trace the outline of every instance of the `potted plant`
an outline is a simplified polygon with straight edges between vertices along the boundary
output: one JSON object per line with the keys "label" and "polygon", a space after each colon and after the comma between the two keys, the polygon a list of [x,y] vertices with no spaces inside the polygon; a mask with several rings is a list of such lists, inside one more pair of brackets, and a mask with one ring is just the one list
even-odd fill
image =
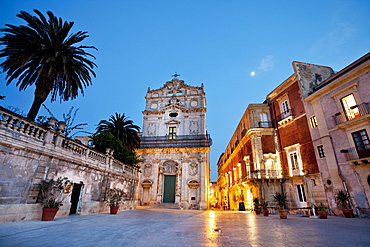
{"label": "potted plant", "polygon": [[320,219],[327,219],[327,216],[328,214],[326,210],[327,210],[327,208],[321,201],[318,207],[317,205],[317,211],[319,215]]}
{"label": "potted plant", "polygon": [[341,210],[346,218],[354,218],[354,214],[350,204],[350,197],[348,193],[342,190],[339,190],[337,193],[335,198],[338,206]]}
{"label": "potted plant", "polygon": [[52,179],[48,180],[42,180],[39,185],[40,191],[40,197],[42,201],[43,205],[42,221],[52,221],[58,211],[60,206],[62,206],[62,203],[65,197],[71,192],[71,188],[72,182],[65,177],[60,177],[56,180]]}
{"label": "potted plant", "polygon": [[268,207],[267,209],[268,205],[268,202],[265,202],[261,204],[263,212],[264,217],[265,216],[268,216],[269,214]]}
{"label": "potted plant", "polygon": [[120,189],[116,188],[112,188],[106,191],[106,197],[105,201],[108,206],[110,206],[110,214],[117,214],[120,204],[124,203],[123,202],[123,200],[126,195],[124,191]]}
{"label": "potted plant", "polygon": [[276,192],[273,196],[274,201],[277,202],[277,203],[279,207],[278,213],[280,217],[280,219],[287,219],[287,210],[284,209],[286,204],[286,196],[282,193]]}
{"label": "potted plant", "polygon": [[254,205],[254,209],[256,213],[256,215],[260,215],[261,211],[259,202],[259,198],[255,198],[253,199]]}

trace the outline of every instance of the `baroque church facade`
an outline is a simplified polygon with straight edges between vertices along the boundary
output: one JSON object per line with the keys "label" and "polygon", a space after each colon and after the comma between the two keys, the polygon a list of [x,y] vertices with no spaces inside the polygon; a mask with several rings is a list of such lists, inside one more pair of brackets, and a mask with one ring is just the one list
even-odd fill
{"label": "baroque church facade", "polygon": [[167,81],[161,88],[152,90],[148,88],[146,95],[146,105],[143,114],[143,126],[141,136],[140,146],[136,151],[142,160],[141,167],[140,181],[138,191],[138,199],[140,205],[174,204],[183,209],[207,209],[208,205],[209,175],[209,153],[212,142],[206,128],[206,99],[203,83],[200,87],[190,86],[175,77],[171,81]]}

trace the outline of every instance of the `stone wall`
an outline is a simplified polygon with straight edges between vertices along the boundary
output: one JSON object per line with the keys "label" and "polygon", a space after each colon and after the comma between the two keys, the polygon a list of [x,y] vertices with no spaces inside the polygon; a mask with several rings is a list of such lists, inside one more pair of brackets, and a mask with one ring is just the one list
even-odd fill
{"label": "stone wall", "polygon": [[[65,137],[62,133],[63,125],[59,125],[59,130],[54,130],[51,123],[48,128],[29,121],[20,116],[0,107],[0,222],[7,222],[23,220],[35,220],[41,218],[41,205],[38,201],[39,190],[37,185],[44,179],[55,179],[59,177],[67,177],[75,183],[83,185],[81,200],[79,202],[81,207],[76,214],[86,214],[102,212],[106,212],[110,210],[103,202],[106,189],[116,187],[127,191],[127,198],[121,209],[132,209],[136,208],[135,196],[138,179],[138,170],[113,159],[112,152],[100,153],[71,139]],[[69,215],[71,204],[69,195],[65,199],[56,217]]]}

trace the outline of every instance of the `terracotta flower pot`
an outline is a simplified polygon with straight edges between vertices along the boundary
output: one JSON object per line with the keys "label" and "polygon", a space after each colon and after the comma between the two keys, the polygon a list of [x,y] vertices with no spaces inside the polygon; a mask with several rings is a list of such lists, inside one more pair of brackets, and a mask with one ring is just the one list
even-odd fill
{"label": "terracotta flower pot", "polygon": [[54,218],[59,209],[60,208],[43,208],[42,217],[42,221],[52,221]]}
{"label": "terracotta flower pot", "polygon": [[263,214],[264,216],[268,216],[269,215],[269,211],[267,210],[263,210]]}
{"label": "terracotta flower pot", "polygon": [[285,210],[278,210],[278,212],[280,219],[287,219],[287,212],[289,211]]}
{"label": "terracotta flower pot", "polygon": [[318,212],[320,219],[327,219],[327,213],[328,215],[327,211],[318,211]]}
{"label": "terracotta flower pot", "polygon": [[352,209],[341,209],[346,219],[347,218],[354,218],[354,214]]}
{"label": "terracotta flower pot", "polygon": [[261,213],[261,209],[255,209],[256,215],[260,215]]}
{"label": "terracotta flower pot", "polygon": [[110,206],[110,214],[117,214],[119,209],[119,207],[114,206]]}

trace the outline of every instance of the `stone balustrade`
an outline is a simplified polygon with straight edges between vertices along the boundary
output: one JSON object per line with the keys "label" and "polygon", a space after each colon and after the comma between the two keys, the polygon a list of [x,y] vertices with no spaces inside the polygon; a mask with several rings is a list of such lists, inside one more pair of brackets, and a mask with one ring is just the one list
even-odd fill
{"label": "stone balustrade", "polygon": [[2,107],[0,107],[0,126],[19,133],[33,137],[36,139],[40,140],[44,140],[45,135],[47,131],[44,127],[36,123],[28,121],[28,120],[24,118],[9,111]]}
{"label": "stone balustrade", "polygon": [[[0,106],[0,167],[1,171],[0,176],[0,222],[37,219],[41,218],[41,205],[38,201],[38,184],[44,179],[50,179],[60,177],[67,177],[78,184],[82,183],[84,189],[81,193],[81,209],[80,214],[85,214],[97,212],[105,212],[109,210],[102,201],[106,189],[116,187],[124,190],[128,196],[123,209],[131,209],[136,207],[135,193],[138,182],[138,169],[120,162],[112,157],[113,151],[107,150],[106,154],[97,151],[74,140],[64,136],[63,131],[65,124],[54,119],[49,119],[48,127],[33,122]],[[64,205],[59,211],[57,216],[68,216],[71,205],[70,197],[65,199]]]}

